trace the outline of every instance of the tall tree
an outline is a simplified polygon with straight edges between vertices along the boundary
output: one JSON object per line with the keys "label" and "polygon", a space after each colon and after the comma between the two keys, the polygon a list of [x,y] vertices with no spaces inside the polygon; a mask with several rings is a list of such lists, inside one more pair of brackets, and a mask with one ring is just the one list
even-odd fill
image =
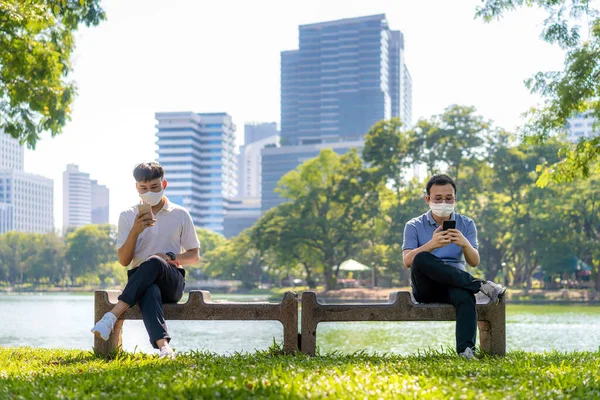
{"label": "tall tree", "polygon": [[251,237],[254,245],[264,257],[270,257],[271,261],[287,270],[291,270],[300,265],[304,273],[309,288],[316,288],[317,280],[317,274],[322,273],[322,264],[318,256],[306,242],[306,238],[297,235],[298,224],[302,224],[302,219],[297,208],[293,202],[286,202],[268,211],[256,224],[253,228]]}
{"label": "tall tree", "polygon": [[99,0],[1,0],[0,5],[0,131],[18,139],[33,149],[42,132],[47,131],[53,136],[61,133],[71,113],[71,106],[76,90],[75,84],[67,79],[72,69],[70,60],[74,47],[74,33],[81,24],[89,25],[97,25],[106,17]]}
{"label": "tall tree", "polygon": [[297,245],[306,246],[318,259],[318,264],[322,267],[326,289],[334,289],[341,262],[358,255],[372,232],[375,218],[381,217],[380,193],[383,185],[370,177],[372,171],[366,169],[356,151],[352,151],[342,156],[337,155],[331,149],[325,149],[315,158],[304,163],[295,170],[285,175],[279,183],[279,190],[283,196],[292,201],[293,212],[287,212],[288,219],[278,219],[282,226],[280,231],[286,234],[281,243],[291,241]]}
{"label": "tall tree", "polygon": [[413,130],[414,139],[417,151],[421,156],[420,161],[425,163],[430,174],[445,171],[458,179],[461,168],[466,161],[484,154],[486,141],[485,139],[491,130],[491,122],[476,114],[475,107],[452,105],[445,109],[443,113],[435,116],[428,120],[422,120],[418,122]]}
{"label": "tall tree", "polygon": [[415,155],[414,141],[411,132],[403,129],[403,125],[399,118],[394,118],[390,120],[383,120],[375,124],[369,131],[365,138],[365,143],[362,155],[365,161],[375,168],[374,177],[378,179],[384,179],[392,185],[399,197],[400,191],[406,180],[406,174],[411,166],[418,161],[418,155]]}
{"label": "tall tree", "polygon": [[[484,5],[477,9],[476,15],[488,22],[501,17],[507,12],[522,7],[540,7],[548,12],[541,35],[545,41],[557,45],[566,50],[564,70],[538,73],[525,83],[531,92],[540,94],[544,99],[544,103],[528,112],[528,121],[524,128],[525,137],[532,143],[538,144],[546,140],[552,135],[564,133],[567,127],[569,118],[579,113],[586,113],[596,119],[596,129],[600,132],[600,13],[593,6],[595,2],[587,0],[483,0]],[[551,182],[571,181],[579,177],[588,177],[593,170],[600,173],[600,136],[592,138],[583,138],[576,144],[565,143],[561,150],[559,162],[542,164],[540,168],[541,174],[538,180],[539,185],[544,186]]]}

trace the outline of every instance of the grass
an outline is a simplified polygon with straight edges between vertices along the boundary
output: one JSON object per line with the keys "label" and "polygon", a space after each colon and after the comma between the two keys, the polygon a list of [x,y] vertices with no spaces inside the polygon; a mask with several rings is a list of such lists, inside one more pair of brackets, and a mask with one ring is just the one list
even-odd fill
{"label": "grass", "polygon": [[292,399],[317,398],[409,398],[428,399],[451,398],[477,399],[600,398],[600,352],[548,353],[540,354],[513,352],[504,357],[484,357],[476,362],[460,359],[450,351],[432,351],[409,357],[357,353],[350,355],[330,354],[312,358],[301,355],[285,356],[275,344],[270,350],[253,353],[222,356],[204,352],[183,353],[174,361],[158,360],[155,355],[123,352],[108,360],[86,351],[20,348],[0,348],[0,399],[76,398],[125,399],[252,398]]}

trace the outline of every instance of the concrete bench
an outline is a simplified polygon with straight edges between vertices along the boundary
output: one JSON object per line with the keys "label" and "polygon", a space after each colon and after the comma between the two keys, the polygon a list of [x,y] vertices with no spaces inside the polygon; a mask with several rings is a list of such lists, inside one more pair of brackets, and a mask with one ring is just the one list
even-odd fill
{"label": "concrete bench", "polygon": [[[314,356],[316,351],[316,341],[317,325],[321,322],[360,321],[454,321],[456,317],[455,307],[449,304],[421,304],[414,301],[411,292],[399,292],[391,293],[387,303],[371,304],[322,304],[317,301],[316,293],[312,291],[305,291],[302,295],[301,340],[301,351],[306,354]],[[485,352],[492,355],[505,355],[506,350],[505,309],[505,301],[501,300],[497,305],[489,304],[489,298],[482,296],[477,296],[477,305],[480,348]]]}
{"label": "concrete bench", "polygon": [[[285,292],[281,303],[253,302],[236,302],[214,303],[209,292],[198,290],[192,290],[186,303],[168,304],[163,305],[166,320],[275,320],[281,322],[283,329],[284,342],[283,347],[285,353],[292,353],[298,350],[298,307],[297,294],[293,292]],[[104,341],[98,337],[94,337],[94,350],[100,354],[107,355],[118,349],[122,343],[122,327],[124,320],[142,320],[140,309],[136,306],[127,310],[120,316],[108,341]],[[115,290],[105,291],[97,290],[95,294],[95,304],[94,323],[98,320],[115,305],[121,292]]]}

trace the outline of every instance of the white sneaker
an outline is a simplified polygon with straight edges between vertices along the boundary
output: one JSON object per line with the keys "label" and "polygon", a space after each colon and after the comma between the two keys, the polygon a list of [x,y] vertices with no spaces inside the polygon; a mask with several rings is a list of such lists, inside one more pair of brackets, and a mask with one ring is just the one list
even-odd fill
{"label": "white sneaker", "polygon": [[108,340],[112,331],[117,320],[116,316],[110,312],[107,312],[95,325],[91,330],[94,335],[106,341]]}
{"label": "white sneaker", "polygon": [[480,291],[488,297],[490,298],[490,303],[498,304],[500,300],[503,296],[506,290],[506,288],[500,285],[490,281],[482,283],[480,287]]}
{"label": "white sneaker", "polygon": [[160,350],[159,357],[157,358],[161,359],[165,358],[170,359],[175,359],[176,356],[173,350],[170,346],[169,344],[165,344]]}
{"label": "white sneaker", "polygon": [[468,360],[478,360],[477,356],[476,358],[475,355],[475,354],[472,348],[468,347],[464,350],[464,351],[458,354],[458,356],[464,358]]}

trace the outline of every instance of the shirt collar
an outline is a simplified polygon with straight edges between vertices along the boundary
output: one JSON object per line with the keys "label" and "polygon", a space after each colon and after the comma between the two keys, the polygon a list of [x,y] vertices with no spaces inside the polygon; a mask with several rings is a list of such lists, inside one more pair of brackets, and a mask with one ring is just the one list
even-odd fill
{"label": "shirt collar", "polygon": [[[430,225],[435,226],[439,226],[435,220],[432,214],[432,212],[430,209],[426,214],[427,219]],[[450,216],[450,220],[455,220],[455,212],[451,212],[453,213]]]}
{"label": "shirt collar", "polygon": [[168,212],[170,212],[175,209],[174,204],[168,200],[167,196],[163,196],[165,197],[165,203],[159,212],[159,213],[163,211]]}

